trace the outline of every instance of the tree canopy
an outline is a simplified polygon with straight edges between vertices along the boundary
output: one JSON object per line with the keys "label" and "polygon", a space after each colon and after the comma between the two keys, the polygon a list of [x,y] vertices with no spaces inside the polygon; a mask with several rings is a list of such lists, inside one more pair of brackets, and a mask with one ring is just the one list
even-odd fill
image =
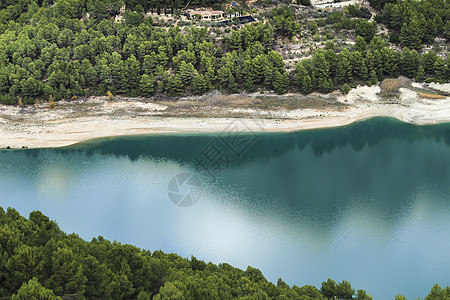
{"label": "tree canopy", "polygon": [[[229,299],[233,298],[250,299],[348,299],[369,300],[373,298],[362,289],[355,291],[347,280],[337,283],[331,279],[323,282],[320,289],[309,285],[300,287],[296,285],[290,287],[280,278],[276,284],[269,282],[259,270],[249,266],[245,271],[223,263],[218,265],[200,260],[193,256],[189,259],[171,253],[167,254],[158,250],[153,252],[130,245],[109,241],[100,236],[87,242],[75,234],[67,234],[60,230],[57,224],[39,211],[31,212],[28,219],[20,215],[15,209],[9,208],[5,211],[0,206],[0,299],[7,299],[88,299],[170,299]],[[450,299],[450,287],[445,288],[435,285],[425,300]]]}
{"label": "tree canopy", "polygon": [[[372,16],[368,8],[351,5],[340,11],[322,13],[323,17],[311,22],[301,19],[299,6],[287,5],[272,8],[267,13],[267,22],[256,22],[242,26],[233,26],[224,29],[218,26],[196,24],[163,26],[144,14],[163,5],[182,7],[186,1],[174,0],[166,3],[143,0],[21,0],[17,1],[3,1],[0,5],[0,103],[27,105],[41,100],[48,101],[95,95],[118,94],[129,96],[160,97],[169,96],[200,95],[211,90],[219,90],[230,93],[269,90],[281,94],[288,92],[309,93],[315,91],[327,93],[344,85],[373,84],[387,77],[403,75],[417,80],[445,82],[450,78],[449,58],[435,50],[424,53],[420,51],[422,45],[437,37],[446,38],[450,37],[449,9],[447,1],[441,0],[395,2],[384,4],[378,18],[392,30],[388,40],[401,44],[403,51],[394,51],[387,42],[387,38],[377,35],[377,22],[366,20]],[[308,28],[313,38],[330,37],[325,46],[311,49],[310,58],[303,59],[295,66],[285,64],[290,58],[280,50],[280,41],[292,41],[306,34],[301,30]],[[350,30],[357,37],[353,46],[337,45],[331,32],[333,28],[335,32]],[[214,4],[203,0],[201,5]],[[199,2],[194,1],[189,4],[195,7]]]}

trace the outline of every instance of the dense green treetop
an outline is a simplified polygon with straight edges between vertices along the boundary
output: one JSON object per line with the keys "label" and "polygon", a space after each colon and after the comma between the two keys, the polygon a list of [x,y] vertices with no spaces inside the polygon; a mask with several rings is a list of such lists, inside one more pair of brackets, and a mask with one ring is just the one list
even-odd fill
{"label": "dense green treetop", "polygon": [[[56,223],[38,211],[31,212],[28,219],[21,216],[15,209],[9,208],[5,211],[0,206],[0,299],[122,299],[261,299],[348,299],[369,300],[373,298],[363,290],[354,290],[349,282],[345,281],[338,283],[330,279],[322,283],[320,289],[313,286],[289,286],[280,278],[276,284],[267,281],[261,271],[249,266],[245,271],[224,263],[217,265],[199,260],[193,256],[189,259],[159,251],[150,252],[131,245],[108,241],[101,237],[94,238],[88,243],[75,234],[67,234],[61,231]],[[443,289],[435,284],[426,300],[450,299],[450,288]]]}
{"label": "dense green treetop", "polygon": [[[346,280],[338,284],[329,279],[320,290],[312,286],[290,287],[280,279],[276,285],[266,280],[261,271],[250,266],[244,271],[226,264],[215,265],[195,258],[187,259],[174,254],[166,254],[160,251],[150,252],[130,245],[112,242],[99,237],[87,242],[73,234],[68,235],[61,231],[56,223],[38,211],[31,212],[28,220],[20,215],[16,210],[9,208],[6,212],[0,207],[0,299],[13,299],[62,299],[58,297],[72,297],[71,299],[146,299],[223,299],[239,298],[244,299],[324,299],[336,296],[350,299],[357,294]],[[364,291],[358,291],[358,295],[364,292],[364,298],[356,299],[371,299]]]}
{"label": "dense green treetop", "polygon": [[400,38],[403,45],[415,49],[419,49],[425,43],[432,43],[435,37],[450,38],[450,2],[443,0],[428,0],[416,1],[408,0],[406,1],[400,1],[389,3],[385,5],[380,16],[381,21],[385,23],[390,28],[401,34]]}
{"label": "dense green treetop", "polygon": [[[32,104],[41,100],[48,101],[95,95],[117,94],[150,97],[200,95],[214,89],[232,93],[242,91],[253,92],[266,89],[281,94],[289,91],[307,93],[315,91],[326,93],[346,85],[374,84],[384,78],[402,75],[421,81],[447,82],[450,77],[449,59],[440,53],[419,51],[421,47],[436,37],[447,38],[450,28],[448,2],[442,0],[397,2],[385,4],[378,18],[393,30],[388,38],[404,48],[401,52],[392,50],[385,38],[376,35],[378,23],[367,20],[372,15],[368,8],[350,5],[342,11],[320,13],[324,17],[311,22],[302,19],[299,6],[278,6],[268,10],[265,22],[257,22],[241,26],[222,27],[210,24],[184,24],[165,26],[163,21],[144,16],[144,12],[164,6],[165,12],[182,7],[186,2],[174,0],[164,3],[158,1],[128,0],[123,2],[119,0],[27,0],[11,1],[7,0],[0,3],[0,102],[6,104]],[[310,34],[317,38],[334,38],[330,30],[355,32],[355,46],[337,46],[334,40],[327,40],[325,46],[311,52],[311,58],[304,59],[295,67],[285,65],[286,58],[279,53],[280,44]],[[202,1],[189,3],[193,6],[213,4]],[[123,21],[115,20],[120,15]]]}

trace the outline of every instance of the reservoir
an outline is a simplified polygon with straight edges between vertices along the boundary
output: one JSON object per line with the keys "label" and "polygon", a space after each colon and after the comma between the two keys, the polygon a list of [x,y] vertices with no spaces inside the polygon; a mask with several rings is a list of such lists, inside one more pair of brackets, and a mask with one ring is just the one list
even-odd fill
{"label": "reservoir", "polygon": [[331,278],[336,281],[348,280],[354,289],[364,289],[376,299],[392,299],[399,293],[410,299],[426,296],[434,284],[450,286],[450,124],[416,126],[388,118],[374,118],[343,127],[284,133],[255,132],[237,133],[234,129],[243,127],[247,121],[230,119],[230,126],[225,132],[214,134],[174,134],[105,138],[56,149],[0,150],[0,207],[13,207],[26,217],[32,210],[39,210],[57,222],[64,232],[78,234],[87,241],[99,236],[151,250],[161,250],[216,263],[225,262],[244,269],[249,265],[261,270],[267,279],[275,283],[280,277],[288,284],[321,286],[321,282]]}

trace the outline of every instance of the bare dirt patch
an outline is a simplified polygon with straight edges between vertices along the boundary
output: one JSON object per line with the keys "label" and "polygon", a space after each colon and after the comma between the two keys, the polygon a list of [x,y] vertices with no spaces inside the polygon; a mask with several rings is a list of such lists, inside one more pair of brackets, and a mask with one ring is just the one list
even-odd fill
{"label": "bare dirt patch", "polygon": [[443,95],[433,94],[418,92],[418,95],[423,98],[434,99],[442,99],[447,97]]}

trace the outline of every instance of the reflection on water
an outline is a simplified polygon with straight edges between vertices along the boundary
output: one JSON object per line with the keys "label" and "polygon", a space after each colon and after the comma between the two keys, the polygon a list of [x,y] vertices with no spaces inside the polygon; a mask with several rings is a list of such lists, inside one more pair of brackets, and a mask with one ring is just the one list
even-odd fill
{"label": "reflection on water", "polygon": [[[100,235],[153,250],[160,249],[186,256],[192,255],[216,262],[228,262],[239,267],[254,266],[260,268],[272,282],[281,277],[291,284],[319,284],[329,277],[348,280],[357,288],[364,288],[378,299],[392,299],[396,293],[403,293],[412,298],[424,296],[434,283],[449,285],[450,253],[450,174],[450,128],[448,124],[420,127],[384,118],[378,118],[339,128],[291,133],[259,133],[252,145],[215,178],[195,166],[195,159],[207,144],[223,142],[218,135],[173,135],[126,137],[96,140],[66,148],[10,151],[0,151],[0,206],[15,206],[22,214],[38,208],[57,221],[64,231],[76,232],[86,239]],[[172,177],[182,172],[194,172],[202,183],[203,191],[200,201],[188,208],[176,207],[167,197],[166,188]]]}

